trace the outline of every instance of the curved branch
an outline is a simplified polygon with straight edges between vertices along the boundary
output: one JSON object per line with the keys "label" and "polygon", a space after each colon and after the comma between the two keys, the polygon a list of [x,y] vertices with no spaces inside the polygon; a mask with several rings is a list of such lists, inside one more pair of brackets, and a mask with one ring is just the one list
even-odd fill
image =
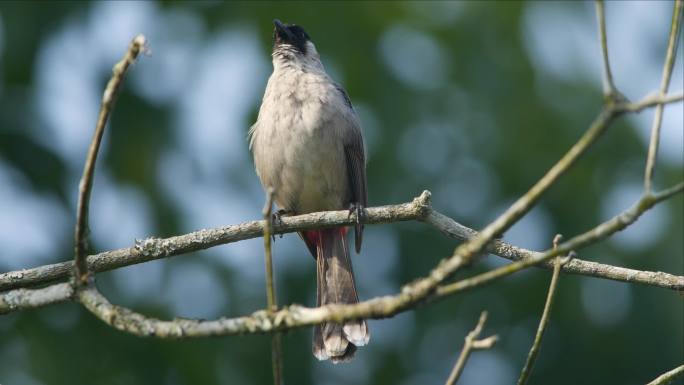
{"label": "curved branch", "polygon": [[75,232],[75,266],[76,283],[81,284],[87,282],[88,274],[86,257],[88,222],[88,211],[96,160],[104,130],[123,78],[128,68],[135,60],[144,47],[145,39],[143,35],[138,35],[131,43],[123,59],[113,67],[113,74],[106,87],[104,93],[94,135],[89,148],[81,180],[79,184],[79,192],[77,208]]}

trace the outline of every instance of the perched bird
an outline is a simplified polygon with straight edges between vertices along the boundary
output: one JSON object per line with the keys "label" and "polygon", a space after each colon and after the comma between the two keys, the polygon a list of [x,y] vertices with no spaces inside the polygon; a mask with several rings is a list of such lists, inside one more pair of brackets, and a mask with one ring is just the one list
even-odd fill
{"label": "perched bird", "polygon": [[[273,72],[268,81],[256,123],[249,129],[249,140],[257,174],[264,188],[273,190],[273,196],[281,214],[292,215],[321,211],[347,209],[355,211],[358,220],[367,202],[364,142],[359,119],[345,90],[326,73],[315,46],[301,26],[274,21],[272,58]],[[347,227],[300,232],[317,264],[317,305],[334,303],[357,303],[358,299],[346,237]],[[313,353],[319,360],[329,359],[333,362],[349,361],[358,347],[369,343],[369,332],[366,322],[361,320],[343,323],[325,323],[314,328]],[[360,252],[363,227],[359,222],[355,227],[355,249]]]}

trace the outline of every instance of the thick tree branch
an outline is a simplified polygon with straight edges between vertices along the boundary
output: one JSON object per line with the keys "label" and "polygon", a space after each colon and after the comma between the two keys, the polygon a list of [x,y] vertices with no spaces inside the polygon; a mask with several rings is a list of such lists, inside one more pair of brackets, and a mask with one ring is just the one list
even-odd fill
{"label": "thick tree branch", "polygon": [[[662,97],[667,93],[675,60],[682,17],[682,0],[675,0],[674,7],[666,57],[664,65],[659,93],[658,95]],[[659,143],[661,123],[664,110],[663,104],[656,106],[652,129],[644,176],[644,188],[647,194],[652,191],[652,183]]]}
{"label": "thick tree branch", "polygon": [[497,334],[483,339],[478,339],[487,319],[487,312],[483,311],[476,326],[465,338],[465,342],[461,352],[446,382],[446,385],[455,385],[465,366],[465,364],[472,351],[477,350],[489,349],[494,346],[498,339]]}
{"label": "thick tree branch", "polygon": [[[131,265],[205,249],[215,246],[262,236],[264,221],[252,221],[221,228],[202,230],[183,235],[166,238],[150,238],[137,242],[134,247],[114,250],[88,256],[88,268],[94,272],[103,272]],[[365,224],[377,224],[411,220],[420,220],[432,226],[448,237],[464,241],[476,237],[476,231],[459,223],[431,208],[429,192],[426,191],[409,203],[371,208],[367,208],[367,217],[363,219]],[[576,274],[678,290],[684,290],[684,277],[661,272],[642,271],[577,259],[574,259],[561,268],[564,273]],[[0,290],[8,290],[48,283],[69,278],[70,272],[73,267],[73,261],[65,262],[0,274]],[[354,224],[356,219],[348,217],[348,210],[308,214],[292,217],[283,217],[274,227],[274,235],[318,228]],[[525,260],[539,256],[542,253],[514,246],[500,240],[495,240],[488,248],[489,252],[504,258],[515,261]],[[552,269],[554,264],[546,263],[540,266]]]}
{"label": "thick tree branch", "polygon": [[[221,245],[263,236],[264,220],[256,220],[219,228],[201,230],[182,235],[165,238],[149,238],[135,242],[135,246],[100,253],[87,258],[89,270],[96,272],[101,272],[158,259],[185,254]],[[420,220],[430,213],[430,192],[424,191],[420,196],[407,203],[369,208],[365,209],[367,214],[363,219],[364,224],[381,224],[413,220]],[[70,261],[23,270],[8,272],[0,274],[0,291],[48,283],[52,281],[68,279],[74,262]],[[307,230],[356,224],[354,216],[350,218],[347,210],[340,210],[285,217],[273,225],[273,234],[281,234]]]}
{"label": "thick tree branch", "polygon": [[106,87],[104,93],[94,135],[89,148],[81,180],[79,184],[79,191],[75,231],[75,268],[76,282],[80,284],[87,282],[88,274],[86,257],[87,247],[88,217],[89,201],[92,189],[92,185],[96,159],[106,124],[122,81],[127,70],[144,48],[145,44],[145,37],[139,34],[131,43],[125,57],[113,67],[113,74]]}

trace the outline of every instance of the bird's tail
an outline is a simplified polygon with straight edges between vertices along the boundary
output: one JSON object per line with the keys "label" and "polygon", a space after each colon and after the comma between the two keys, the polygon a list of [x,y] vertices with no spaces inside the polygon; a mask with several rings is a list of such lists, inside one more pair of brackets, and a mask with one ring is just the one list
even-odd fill
{"label": "bird's tail", "polygon": [[[317,306],[333,303],[349,304],[358,302],[351,262],[346,240],[347,228],[337,228],[314,231],[307,231],[302,236],[312,251],[315,244],[317,267]],[[330,359],[334,363],[348,361],[353,358],[357,346],[362,346],[368,343],[370,335],[365,320],[347,322],[343,324],[335,323],[324,323],[314,327],[313,336],[313,355],[320,360]]]}

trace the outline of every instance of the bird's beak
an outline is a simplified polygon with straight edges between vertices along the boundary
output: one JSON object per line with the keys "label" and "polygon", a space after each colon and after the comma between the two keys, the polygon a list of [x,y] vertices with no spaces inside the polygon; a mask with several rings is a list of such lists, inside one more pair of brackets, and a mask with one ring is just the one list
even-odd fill
{"label": "bird's beak", "polygon": [[280,21],[281,20],[275,19],[273,21],[275,28],[276,35],[286,42],[293,41],[294,37],[285,24],[284,24]]}

